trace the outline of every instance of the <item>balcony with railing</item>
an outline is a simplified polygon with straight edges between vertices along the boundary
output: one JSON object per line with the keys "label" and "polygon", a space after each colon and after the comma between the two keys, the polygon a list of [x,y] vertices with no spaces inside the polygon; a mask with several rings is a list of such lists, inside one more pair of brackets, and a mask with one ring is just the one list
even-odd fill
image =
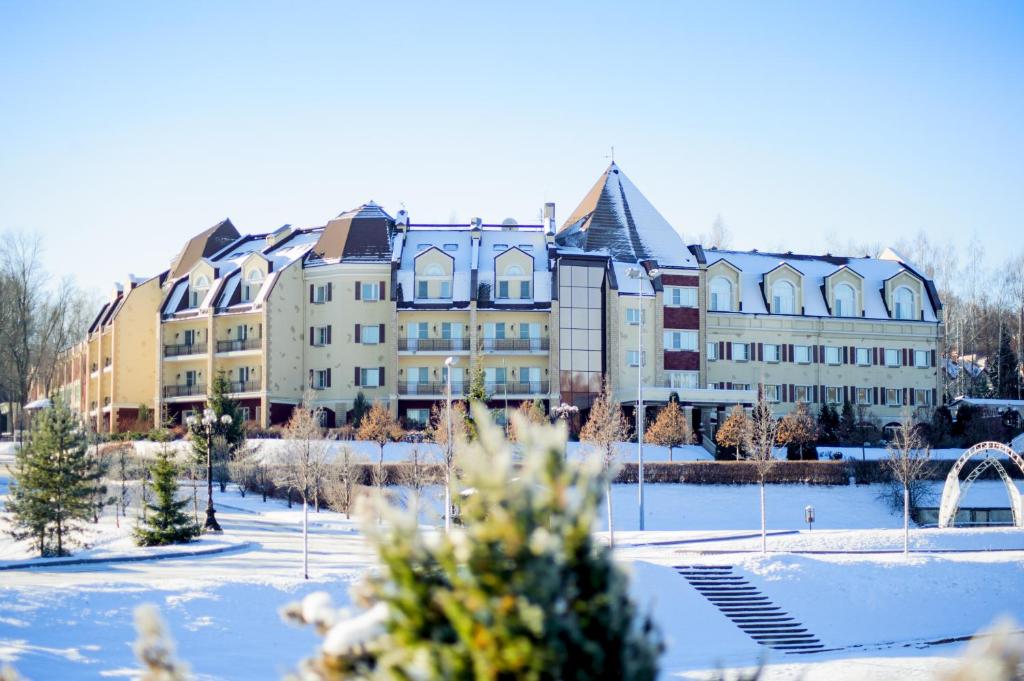
{"label": "balcony with railing", "polygon": [[525,353],[548,352],[550,348],[550,337],[528,338],[485,338],[479,339],[479,346],[482,351],[510,353]]}
{"label": "balcony with railing", "polygon": [[216,353],[226,353],[259,350],[262,348],[262,337],[255,337],[253,338],[226,340],[218,340],[216,343]]}
{"label": "balcony with railing", "polygon": [[531,381],[525,382],[487,383],[486,390],[492,399],[503,397],[505,395],[546,395],[549,391],[549,381]]}
{"label": "balcony with railing", "polygon": [[[447,391],[447,382],[399,382],[398,387],[398,392],[400,396],[415,396],[442,397],[446,395]],[[467,385],[462,382],[452,382],[452,393],[454,398],[462,398],[466,393]]]}
{"label": "balcony with railing", "polygon": [[230,393],[244,393],[257,392],[261,390],[261,380],[257,378],[244,381],[233,381],[229,383],[229,387],[228,389]]}
{"label": "balcony with railing", "polygon": [[195,383],[193,384],[179,384],[165,385],[162,392],[164,398],[175,398],[197,396],[206,396],[206,388],[205,384]]}
{"label": "balcony with railing", "polygon": [[207,352],[207,345],[205,341],[203,342],[196,342],[189,344],[172,344],[164,346],[164,355],[166,358],[181,357],[204,354]]}
{"label": "balcony with railing", "polygon": [[398,351],[411,353],[416,352],[420,353],[425,352],[469,352],[470,348],[470,338],[398,338]]}

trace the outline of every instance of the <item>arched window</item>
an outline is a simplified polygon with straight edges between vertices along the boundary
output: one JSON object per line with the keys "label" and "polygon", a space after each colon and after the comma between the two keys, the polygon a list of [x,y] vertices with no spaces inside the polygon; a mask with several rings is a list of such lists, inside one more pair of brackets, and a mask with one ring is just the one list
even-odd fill
{"label": "arched window", "polygon": [[442,267],[435,263],[429,265],[425,268],[424,275],[427,276],[444,276],[444,272]]}
{"label": "arched window", "polygon": [[847,317],[856,315],[855,308],[855,293],[853,287],[848,284],[840,283],[833,290],[834,299],[833,314],[838,317]]}
{"label": "arched window", "polygon": [[710,309],[713,311],[732,311],[732,284],[730,280],[724,277],[715,277],[710,284]]}
{"label": "arched window", "polygon": [[795,306],[795,289],[792,283],[785,280],[781,280],[772,285],[772,312],[776,314],[793,314]]}
{"label": "arched window", "polygon": [[513,264],[508,266],[505,270],[505,276],[524,276],[524,270],[518,265]]}
{"label": "arched window", "polygon": [[198,307],[199,305],[205,297],[210,287],[210,280],[204,275],[198,275],[193,282],[193,288],[191,298],[191,307]]}
{"label": "arched window", "polygon": [[245,283],[242,288],[241,295],[242,302],[250,302],[261,287],[263,280],[263,273],[258,269],[254,269],[249,272]]}
{"label": "arched window", "polygon": [[915,318],[915,300],[914,293],[908,288],[903,286],[896,289],[893,296],[894,302],[894,314],[896,319],[905,320],[910,320]]}

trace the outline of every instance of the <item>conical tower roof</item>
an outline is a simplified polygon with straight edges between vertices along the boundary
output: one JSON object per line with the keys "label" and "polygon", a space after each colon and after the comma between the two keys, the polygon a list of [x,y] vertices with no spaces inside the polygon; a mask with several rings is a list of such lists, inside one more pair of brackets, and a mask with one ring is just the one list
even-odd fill
{"label": "conical tower roof", "polygon": [[695,266],[695,261],[678,233],[626,176],[613,161],[556,235],[556,241],[562,245],[577,247],[587,251],[607,251],[615,261],[636,262],[653,259],[663,266]]}

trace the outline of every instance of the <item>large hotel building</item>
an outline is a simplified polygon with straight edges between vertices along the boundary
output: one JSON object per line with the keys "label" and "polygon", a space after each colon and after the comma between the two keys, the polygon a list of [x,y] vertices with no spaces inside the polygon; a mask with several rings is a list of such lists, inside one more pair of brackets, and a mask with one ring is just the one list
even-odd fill
{"label": "large hotel building", "polygon": [[607,376],[615,399],[632,410],[642,381],[644,403],[656,408],[675,394],[704,436],[710,436],[724,409],[752,405],[762,393],[783,414],[800,401],[811,405],[851,403],[884,426],[907,408],[929,409],[943,393],[937,363],[943,336],[941,305],[932,282],[890,250],[876,258],[715,250],[687,244],[613,162],[568,219],[557,228],[553,203],[545,206],[543,224],[415,224],[403,210],[393,217],[371,201],[318,226],[242,235],[228,219],[190,238],[163,273],[119,285],[90,325],[87,337],[67,354],[59,379],[64,396],[102,432],[133,428],[141,407],[176,421],[202,406],[211,378],[224,371],[248,419],[261,426],[282,424],[310,386],[331,427],[348,421],[356,395],[385,403],[410,425],[426,422],[431,404],[443,398],[448,378],[445,358],[455,357],[451,380],[456,397],[467,390],[472,370],[482,366],[493,407],[533,400],[577,405],[585,413]]}

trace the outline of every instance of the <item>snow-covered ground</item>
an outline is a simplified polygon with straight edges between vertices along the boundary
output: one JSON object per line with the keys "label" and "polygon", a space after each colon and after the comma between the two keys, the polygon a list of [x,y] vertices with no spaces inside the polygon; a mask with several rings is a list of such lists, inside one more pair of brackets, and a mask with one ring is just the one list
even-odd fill
{"label": "snow-covered ground", "polygon": [[[962,650],[962,644],[930,645],[930,641],[968,635],[1007,613],[1024,622],[1024,532],[1012,529],[958,530],[914,529],[911,539],[918,550],[1003,548],[998,552],[924,553],[905,558],[898,553],[812,554],[787,552],[847,549],[875,552],[898,549],[902,536],[900,521],[878,498],[878,486],[768,485],[769,556],[756,553],[759,520],[757,486],[646,485],[647,532],[636,532],[636,485],[616,485],[613,492],[619,557],[633,576],[633,592],[642,607],[651,607],[669,645],[663,660],[664,677],[705,678],[717,670],[756,665],[765,651],[744,634],[671,568],[681,564],[730,564],[834,650],[799,658],[772,652],[767,658],[767,679],[929,679]],[[301,580],[300,510],[232,490],[217,495],[218,517],[226,532],[220,537],[202,539],[186,548],[234,546],[226,553],[124,563],[96,563],[0,570],[0,663],[10,662],[30,680],[132,678],[132,610],[142,602],[158,604],[182,653],[200,679],[277,679],[314,648],[318,640],[310,631],[291,628],[279,621],[277,609],[313,590],[327,589],[338,603],[348,603],[347,589],[374,562],[355,521],[331,512],[311,513],[311,583]],[[131,522],[117,529],[108,514],[92,534],[93,546],[78,554],[95,558],[142,555],[127,538]],[[973,505],[1005,505],[1005,493],[1000,482],[979,482],[964,502]],[[0,562],[28,561],[26,549],[5,536],[0,537]],[[814,504],[818,519],[813,532],[803,526],[803,506]],[[0,498],[6,493],[5,456],[0,452]],[[439,513],[429,500],[422,519],[433,523]],[[408,493],[396,488],[395,496],[408,502]]]}

